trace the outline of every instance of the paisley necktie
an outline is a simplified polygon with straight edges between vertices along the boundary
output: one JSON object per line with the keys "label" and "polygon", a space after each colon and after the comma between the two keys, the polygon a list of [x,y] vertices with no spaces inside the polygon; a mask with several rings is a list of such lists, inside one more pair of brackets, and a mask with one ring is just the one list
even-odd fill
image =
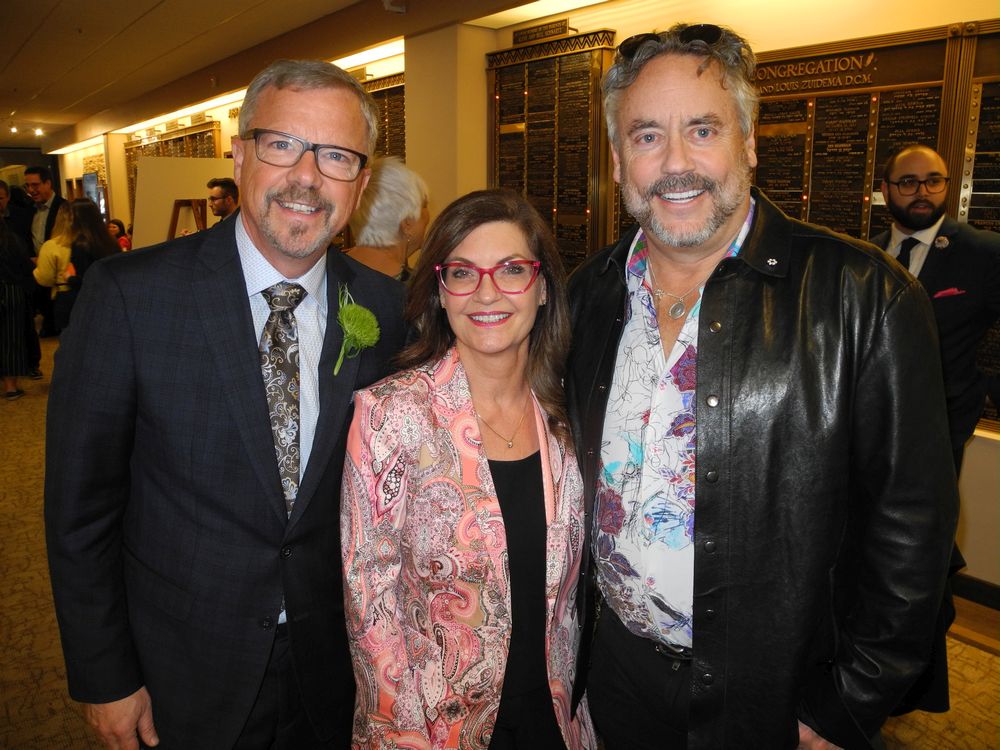
{"label": "paisley necktie", "polygon": [[259,347],[261,367],[269,409],[269,415],[275,450],[287,512],[291,513],[296,498],[299,481],[300,459],[299,430],[299,400],[300,392],[298,335],[294,311],[306,293],[304,287],[288,282],[280,282],[262,292],[271,310],[262,332]]}

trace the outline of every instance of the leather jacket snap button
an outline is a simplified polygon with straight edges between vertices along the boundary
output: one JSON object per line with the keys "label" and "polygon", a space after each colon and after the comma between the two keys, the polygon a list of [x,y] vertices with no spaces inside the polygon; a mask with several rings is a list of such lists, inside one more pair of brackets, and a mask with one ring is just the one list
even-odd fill
{"label": "leather jacket snap button", "polygon": [[706,402],[708,406],[713,408],[718,406],[720,402],[719,396],[715,395],[711,395],[706,398]]}
{"label": "leather jacket snap button", "polygon": [[710,470],[706,472],[705,478],[707,482],[712,483],[716,483],[719,478],[719,472],[716,470]]}

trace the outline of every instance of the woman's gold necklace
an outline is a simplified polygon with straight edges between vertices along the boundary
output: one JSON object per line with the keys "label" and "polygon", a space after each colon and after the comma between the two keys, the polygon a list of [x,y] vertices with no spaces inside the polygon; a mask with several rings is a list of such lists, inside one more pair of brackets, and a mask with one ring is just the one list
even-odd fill
{"label": "woman's gold necklace", "polygon": [[689,294],[697,289],[704,284],[707,279],[695,285],[682,295],[676,295],[659,288],[655,278],[651,262],[647,260],[651,280],[653,284],[653,295],[658,306],[664,295],[676,300],[667,310],[667,314],[672,320],[677,320],[683,317],[688,311],[684,300]]}
{"label": "woman's gold necklace", "polygon": [[521,410],[521,416],[511,437],[507,438],[498,431],[483,417],[475,409],[476,416],[483,424],[506,443],[508,449],[512,449],[514,439],[523,422],[526,413],[526,409],[528,400],[527,394]]}

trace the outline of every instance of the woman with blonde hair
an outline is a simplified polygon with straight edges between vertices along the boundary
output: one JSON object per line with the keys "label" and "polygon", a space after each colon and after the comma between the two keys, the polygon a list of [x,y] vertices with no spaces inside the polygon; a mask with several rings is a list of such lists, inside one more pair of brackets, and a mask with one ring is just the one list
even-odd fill
{"label": "woman with blonde hair", "polygon": [[50,239],[44,242],[39,249],[35,268],[33,272],[35,280],[39,285],[51,288],[51,296],[54,301],[60,291],[67,290],[67,271],[70,261],[72,238],[72,204],[67,200],[59,205]]}
{"label": "woman with blonde hair", "polygon": [[53,314],[56,325],[60,330],[68,327],[71,310],[75,301],[84,274],[91,263],[104,257],[118,253],[122,250],[108,231],[100,211],[94,202],[87,198],[80,198],[60,205],[51,239],[40,247],[35,277],[40,286],[52,286]]}

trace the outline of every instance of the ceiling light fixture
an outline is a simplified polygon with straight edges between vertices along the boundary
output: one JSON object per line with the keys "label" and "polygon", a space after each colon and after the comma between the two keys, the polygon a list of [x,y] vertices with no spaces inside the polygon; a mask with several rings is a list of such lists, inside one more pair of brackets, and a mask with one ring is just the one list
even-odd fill
{"label": "ceiling light fixture", "polygon": [[43,132],[42,128],[37,128],[37,126],[34,130],[34,132],[35,136],[40,137],[44,135],[44,130]]}

